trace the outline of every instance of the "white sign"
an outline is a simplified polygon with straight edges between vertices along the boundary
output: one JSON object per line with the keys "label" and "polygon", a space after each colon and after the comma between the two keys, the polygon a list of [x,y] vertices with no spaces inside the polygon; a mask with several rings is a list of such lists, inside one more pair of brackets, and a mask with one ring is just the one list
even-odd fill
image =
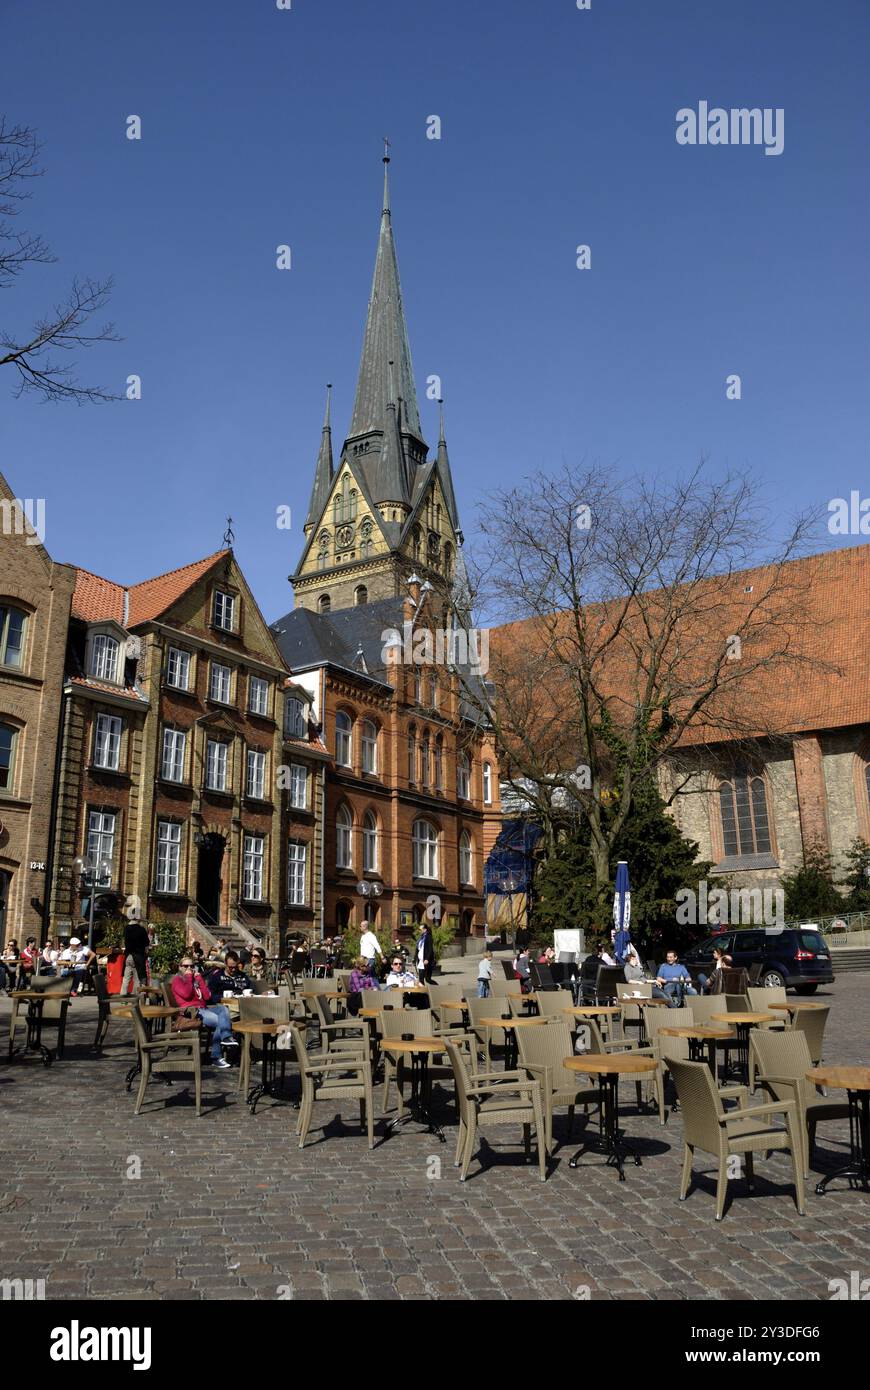
{"label": "white sign", "polygon": [[583,934],[580,929],[556,929],[554,933],[554,948],[558,957],[560,953],[565,952],[574,954],[575,958],[584,950]]}

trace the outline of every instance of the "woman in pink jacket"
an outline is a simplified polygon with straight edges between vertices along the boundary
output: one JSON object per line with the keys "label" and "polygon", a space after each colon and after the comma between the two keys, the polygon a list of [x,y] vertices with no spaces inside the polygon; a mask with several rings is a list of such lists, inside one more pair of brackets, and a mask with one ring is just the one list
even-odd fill
{"label": "woman in pink jacket", "polygon": [[231,1064],[222,1056],[221,1045],[238,1046],[231,1034],[231,1024],[229,1012],[225,1006],[211,1003],[211,994],[203,976],[199,973],[191,956],[186,953],[181,961],[179,974],[172,979],[172,992],[178,1005],[183,1008],[193,1007],[205,1025],[213,1029],[211,1049],[211,1059],[214,1065],[220,1068],[228,1068]]}

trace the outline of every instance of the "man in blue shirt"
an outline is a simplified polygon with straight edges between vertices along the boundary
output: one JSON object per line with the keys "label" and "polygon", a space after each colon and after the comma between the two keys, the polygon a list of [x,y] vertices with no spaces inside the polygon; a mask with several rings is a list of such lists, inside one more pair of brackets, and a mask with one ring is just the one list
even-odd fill
{"label": "man in blue shirt", "polygon": [[676,951],[671,950],[666,953],[666,963],[660,965],[656,982],[661,988],[669,1001],[670,1007],[681,1007],[685,995],[694,995],[698,992],[692,987],[690,974],[686,967],[678,962],[678,956]]}

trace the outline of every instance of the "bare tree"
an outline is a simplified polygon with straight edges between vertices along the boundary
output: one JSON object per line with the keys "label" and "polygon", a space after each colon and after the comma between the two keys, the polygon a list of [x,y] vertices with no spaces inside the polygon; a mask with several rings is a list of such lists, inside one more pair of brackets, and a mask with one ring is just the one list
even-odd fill
{"label": "bare tree", "polygon": [[[17,376],[16,397],[25,392],[36,392],[46,401],[73,400],[79,402],[118,399],[101,388],[79,385],[74,376],[75,364],[56,356],[100,342],[117,341],[111,323],[90,327],[90,321],[107,304],[113,281],[99,281],[74,279],[68,296],[35,324],[22,338],[0,328],[0,364],[12,367]],[[9,288],[27,265],[53,263],[56,259],[40,236],[16,230],[12,219],[20,215],[22,203],[30,196],[30,183],[44,172],[38,165],[39,145],[34,131],[22,125],[8,125],[5,117],[0,117],[0,288]]]}
{"label": "bare tree", "polygon": [[482,517],[483,544],[475,568],[475,601],[493,625],[488,693],[466,679],[463,694],[493,725],[507,779],[541,822],[551,849],[567,812],[586,819],[598,886],[609,883],[611,853],[637,793],[654,780],[671,801],[724,749],[751,749],[783,727],[780,697],[802,673],[820,668],[813,635],[823,619],[812,616],[812,566],[792,564],[806,549],[814,518],[799,516],[762,564],[759,553],[768,527],[754,484],[739,474],[711,480],[701,464],[686,480],[665,483],[643,478],[621,483],[596,470],[564,470],[556,476],[540,476],[492,498]]}

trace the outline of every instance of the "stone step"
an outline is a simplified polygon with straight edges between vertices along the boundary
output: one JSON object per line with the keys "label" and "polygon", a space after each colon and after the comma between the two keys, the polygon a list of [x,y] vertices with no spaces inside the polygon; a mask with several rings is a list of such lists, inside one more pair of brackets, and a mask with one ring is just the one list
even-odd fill
{"label": "stone step", "polygon": [[835,975],[849,972],[870,970],[870,949],[834,948],[831,952],[831,963]]}

